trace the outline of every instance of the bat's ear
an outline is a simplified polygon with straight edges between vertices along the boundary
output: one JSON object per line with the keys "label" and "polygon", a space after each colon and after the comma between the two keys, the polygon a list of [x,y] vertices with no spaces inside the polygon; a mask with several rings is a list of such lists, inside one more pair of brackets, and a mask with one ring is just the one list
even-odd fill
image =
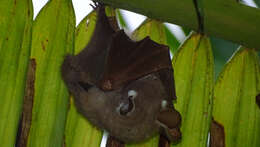
{"label": "bat's ear", "polygon": [[170,57],[169,50],[167,46],[158,44],[153,41],[148,37],[140,41],[136,42],[132,41],[124,32],[123,30],[119,31],[113,36],[111,45],[108,52],[104,72],[99,82],[99,87],[104,90],[111,90],[116,89],[127,83],[137,79],[151,73],[157,72],[163,69],[172,69]]}

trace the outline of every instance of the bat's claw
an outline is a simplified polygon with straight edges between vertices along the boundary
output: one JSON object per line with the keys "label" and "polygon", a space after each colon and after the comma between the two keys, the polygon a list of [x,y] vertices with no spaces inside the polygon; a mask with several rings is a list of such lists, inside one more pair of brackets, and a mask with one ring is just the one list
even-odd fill
{"label": "bat's claw", "polygon": [[90,4],[91,7],[95,10],[96,10],[100,7],[104,6],[105,5],[99,2],[93,1],[92,0],[93,4]]}
{"label": "bat's claw", "polygon": [[175,143],[177,143],[181,140],[182,136],[180,129],[181,128],[174,128],[172,129],[167,129],[165,130],[167,138],[172,142]]}

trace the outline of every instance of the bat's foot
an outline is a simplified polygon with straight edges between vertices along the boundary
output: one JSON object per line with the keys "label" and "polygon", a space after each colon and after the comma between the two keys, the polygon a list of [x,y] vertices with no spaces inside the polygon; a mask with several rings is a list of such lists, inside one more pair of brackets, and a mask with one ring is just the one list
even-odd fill
{"label": "bat's foot", "polygon": [[93,0],[92,2],[94,3],[89,5],[94,9],[95,10],[96,10],[100,7],[104,6],[104,4],[99,2],[97,2]]}

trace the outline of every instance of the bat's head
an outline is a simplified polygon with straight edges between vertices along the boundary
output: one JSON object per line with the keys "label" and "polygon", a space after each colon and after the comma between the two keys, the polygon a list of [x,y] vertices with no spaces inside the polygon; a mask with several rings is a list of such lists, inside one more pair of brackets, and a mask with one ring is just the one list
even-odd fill
{"label": "bat's head", "polygon": [[[173,128],[179,126],[180,120],[179,115],[177,111],[165,112],[163,111],[168,110],[166,101],[167,95],[162,83],[158,77],[152,74],[151,74],[144,77],[134,81],[118,89],[111,91],[104,91],[94,86],[90,88],[86,91],[82,91],[79,96],[75,97],[75,103],[79,111],[92,123],[100,128],[107,130],[111,135],[120,140],[126,142],[136,142],[144,140],[152,136],[162,128],[167,130],[169,128]],[[167,117],[173,117],[173,119],[168,120]],[[80,89],[84,89],[83,87]]]}

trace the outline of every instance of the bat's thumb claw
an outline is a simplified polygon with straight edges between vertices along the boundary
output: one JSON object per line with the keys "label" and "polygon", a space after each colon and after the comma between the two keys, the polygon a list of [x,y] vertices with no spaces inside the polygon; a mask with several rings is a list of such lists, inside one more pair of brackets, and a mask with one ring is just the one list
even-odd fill
{"label": "bat's thumb claw", "polygon": [[182,136],[181,132],[179,128],[174,128],[172,129],[166,129],[165,132],[166,136],[171,142],[176,143],[180,141],[182,137]]}

